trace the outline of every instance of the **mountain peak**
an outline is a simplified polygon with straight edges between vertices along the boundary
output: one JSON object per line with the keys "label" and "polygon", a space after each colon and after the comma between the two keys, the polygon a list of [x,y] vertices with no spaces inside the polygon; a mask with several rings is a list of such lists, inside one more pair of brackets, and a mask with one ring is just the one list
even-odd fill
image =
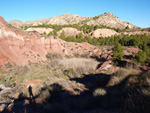
{"label": "mountain peak", "polygon": [[104,13],[102,16],[107,16],[112,17],[116,17],[113,13],[109,12]]}

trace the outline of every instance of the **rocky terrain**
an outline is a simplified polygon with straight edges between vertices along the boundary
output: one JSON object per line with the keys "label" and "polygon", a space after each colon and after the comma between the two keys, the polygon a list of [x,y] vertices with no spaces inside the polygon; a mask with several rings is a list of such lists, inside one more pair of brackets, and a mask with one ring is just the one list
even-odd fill
{"label": "rocky terrain", "polygon": [[[148,44],[148,35],[140,35],[144,38],[139,42],[140,34],[137,38],[128,39],[127,35],[123,37],[123,41],[116,38],[110,38],[109,43],[108,42],[109,36],[118,35],[119,37],[119,33],[111,29],[100,28],[88,33],[95,37],[108,37],[102,40],[110,45],[96,46],[90,44],[86,42],[79,43],[73,42],[68,42],[59,38],[63,31],[66,36],[76,36],[79,34],[88,35],[74,28],[66,27],[57,32],[57,36],[48,35],[49,32],[53,32],[53,29],[49,28],[29,28],[25,31],[15,27],[38,25],[41,24],[61,24],[59,25],[75,24],[104,25],[112,27],[121,28],[129,27],[130,28],[137,27],[129,23],[120,21],[117,17],[110,13],[106,13],[96,17],[82,17],[78,15],[72,15],[68,14],[50,18],[51,19],[45,19],[28,22],[13,21],[8,24],[1,16],[0,19],[0,112],[7,113],[34,113],[75,113],[73,112],[95,113],[99,112],[106,113],[128,112],[130,113],[134,112],[139,113],[149,111],[150,98],[149,83],[149,74],[150,64],[147,56],[149,52],[147,46],[141,47],[142,43]],[[120,47],[117,51],[122,50],[123,55],[124,55],[121,61],[115,61],[113,56],[116,51],[114,53],[115,45],[111,44],[112,39],[119,42],[123,44],[138,44],[135,46],[128,46]],[[136,55],[142,51],[142,48],[144,52],[138,56]],[[135,63],[138,59],[140,63]],[[29,92],[29,86],[32,87]],[[143,61],[144,57],[147,61]],[[31,96],[31,92],[33,93],[33,97]],[[120,53],[117,54],[119,58]],[[75,39],[81,39],[77,37]],[[85,38],[81,38],[82,41]],[[121,44],[116,46],[121,46]]]}
{"label": "rocky terrain", "polygon": [[136,28],[138,27],[128,22],[121,21],[120,19],[111,13],[109,13],[111,12],[107,13],[94,17],[83,17],[79,15],[67,14],[62,15],[54,17],[49,18],[47,19],[43,19],[32,21],[23,22],[16,20],[11,21],[8,23],[16,27],[27,26],[33,26],[45,24],[62,25],[78,24],[83,25],[81,24],[94,25],[99,25],[99,26],[101,25],[110,27],[115,28],[119,28],[123,29],[127,27],[128,26],[130,28]]}
{"label": "rocky terrain", "polygon": [[[28,34],[24,32],[19,29],[14,28],[9,26],[1,16],[0,27],[1,27],[0,32],[0,43],[1,41],[0,49],[1,59],[0,65],[4,64],[8,62],[15,62],[13,63],[24,65],[28,63],[29,61],[34,62],[38,62],[42,60],[46,60],[45,55],[49,52],[53,52],[58,53],[64,56],[72,56],[76,54],[81,55],[85,55],[103,57],[104,54],[106,59],[107,58],[109,54],[110,52],[111,54],[111,49],[104,48],[100,48],[89,44],[85,42],[83,43],[66,42],[62,40],[57,37],[51,36],[48,38],[43,37],[39,34],[37,33],[35,34],[31,32],[32,33]],[[98,30],[92,34],[96,36],[97,31],[101,31],[98,29]],[[68,31],[68,28],[64,28],[61,30]],[[80,31],[74,30],[77,33]],[[67,35],[69,36],[69,31],[68,33]],[[70,34],[71,35],[72,31]]]}

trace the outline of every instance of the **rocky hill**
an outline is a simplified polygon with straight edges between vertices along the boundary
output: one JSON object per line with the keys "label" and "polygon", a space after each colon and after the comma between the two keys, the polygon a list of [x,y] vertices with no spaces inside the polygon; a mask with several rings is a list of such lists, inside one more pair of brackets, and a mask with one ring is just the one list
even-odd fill
{"label": "rocky hill", "polygon": [[5,63],[12,62],[19,65],[24,65],[29,63],[30,62],[38,62],[42,60],[46,60],[46,54],[50,52],[53,52],[61,54],[63,56],[67,55],[68,56],[72,56],[76,54],[81,55],[85,54],[88,55],[96,55],[101,54],[101,49],[98,48],[85,42],[86,43],[78,43],[70,42],[66,42],[58,38],[53,36],[45,38],[46,37],[42,37],[39,33],[27,33],[19,29],[15,28],[11,26],[1,17],[0,18],[0,65],[7,64]]}
{"label": "rocky hill", "polygon": [[11,21],[8,23],[16,27],[27,26],[39,25],[44,24],[61,25],[79,24],[80,25],[86,24],[89,25],[97,25],[101,26],[101,25],[115,28],[119,28],[123,29],[127,27],[128,26],[130,28],[136,28],[138,27],[134,25],[129,22],[126,22],[122,21],[117,17],[111,13],[109,12],[110,13],[105,13],[101,15],[93,17],[84,17],[79,15],[67,14],[61,15],[54,17],[49,18],[47,19],[43,19],[32,21],[23,22],[16,20]]}

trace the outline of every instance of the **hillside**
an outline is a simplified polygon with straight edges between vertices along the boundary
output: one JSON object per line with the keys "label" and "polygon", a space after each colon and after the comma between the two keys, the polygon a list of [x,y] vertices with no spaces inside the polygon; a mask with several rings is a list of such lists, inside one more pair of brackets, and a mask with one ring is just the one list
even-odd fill
{"label": "hillside", "polygon": [[[26,30],[14,27],[6,22],[3,17],[0,17],[0,112],[5,113],[126,113],[149,113],[150,109],[150,63],[150,38],[149,31],[138,31],[139,34],[135,33],[125,32],[125,34],[117,32],[117,30],[102,28],[95,26],[91,26],[92,30],[89,25],[75,25],[75,28],[64,25],[41,25],[42,27],[37,26],[27,27]],[[55,24],[60,22],[54,20],[57,18],[61,18],[62,23],[69,24],[73,22],[81,24],[88,23],[92,23],[92,21],[97,21],[97,23],[101,24],[100,18],[107,18],[109,25],[113,25],[121,27],[125,25],[117,22],[121,22],[117,17],[110,13],[105,14],[97,17],[81,17],[77,15],[75,17],[69,14],[56,17],[52,20]],[[28,25],[43,24],[42,22],[48,23],[49,19],[44,19],[25,23],[19,21],[15,21],[21,25]],[[108,17],[114,17],[113,21],[109,21]],[[115,20],[118,24],[115,25]]]}
{"label": "hillside", "polygon": [[43,36],[38,33],[30,32],[32,33],[27,33],[22,30],[15,28],[11,26],[1,17],[0,18],[0,44],[1,42],[0,49],[0,65],[3,65],[9,62],[16,63],[14,64],[23,65],[27,64],[30,62],[37,62],[41,61],[46,60],[46,54],[50,52],[58,53],[62,55],[63,56],[74,56],[75,54],[82,55],[96,55],[100,56],[98,52],[102,50],[98,48],[85,42],[81,43],[67,42],[59,38],[54,36],[50,36],[47,38]]}
{"label": "hillside", "polygon": [[16,27],[27,26],[33,26],[45,24],[60,25],[70,25],[77,24],[81,25],[83,24],[92,25],[105,26],[114,28],[118,28],[123,29],[127,27],[128,26],[130,28],[136,28],[138,27],[134,25],[129,22],[126,22],[122,21],[117,17],[111,13],[109,12],[110,13],[106,13],[98,16],[92,17],[84,17],[79,15],[67,14],[62,15],[54,17],[53,17],[46,19],[42,19],[33,21],[21,22],[17,20],[11,21],[8,23]]}

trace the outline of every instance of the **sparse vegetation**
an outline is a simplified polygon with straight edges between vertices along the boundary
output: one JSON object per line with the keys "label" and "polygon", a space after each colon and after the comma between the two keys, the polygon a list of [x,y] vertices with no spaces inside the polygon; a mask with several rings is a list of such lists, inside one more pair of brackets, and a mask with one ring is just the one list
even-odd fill
{"label": "sparse vegetation", "polygon": [[[2,107],[6,113],[12,112],[13,113],[61,113],[99,113],[103,112],[124,113],[124,112],[131,113],[148,113],[150,110],[150,74],[149,70],[150,66],[150,35],[146,34],[134,35],[122,35],[122,34],[109,37],[101,37],[97,38],[93,37],[91,38],[93,31],[99,28],[105,28],[112,29],[118,32],[126,31],[127,32],[131,30],[129,26],[134,27],[129,22],[125,29],[117,28],[113,28],[101,25],[87,25],[85,24],[90,20],[89,16],[89,20],[84,19],[77,24],[71,25],[46,25],[46,24],[34,26],[25,26],[21,29],[35,28],[37,27],[52,28],[49,33],[42,31],[42,34],[26,33],[20,32],[11,27],[10,30],[11,31],[7,37],[7,33],[1,33],[7,38],[8,42],[9,50],[3,46],[4,50],[0,54],[2,54],[2,61],[7,62],[5,65],[0,65],[0,90],[0,111]],[[93,45],[85,43],[81,44],[75,43],[67,43],[57,38],[57,32],[65,27],[71,27],[81,31],[80,33],[75,36],[66,36],[64,31],[60,34],[60,38],[68,42],[87,42]],[[18,65],[9,61],[17,56],[17,52],[13,51],[14,48],[19,51],[19,55],[24,57],[18,58],[18,63],[23,62],[25,65]],[[61,52],[61,56],[58,51],[54,51],[54,50],[58,43]],[[41,40],[43,49],[38,49],[34,44],[40,45]],[[2,22],[2,26],[6,27],[9,33],[9,25],[5,26],[6,22]],[[14,41],[16,36],[19,40],[13,44],[9,41]],[[112,15],[114,19],[115,17],[110,13],[104,15],[107,19],[107,16]],[[8,57],[7,53],[12,54],[12,59]],[[96,20],[102,16],[97,16],[92,19]],[[146,29],[139,29],[139,31],[146,31]],[[30,36],[34,36],[32,40],[29,39]],[[91,45],[100,46],[104,47],[95,47]],[[45,57],[43,55],[49,50]],[[25,44],[27,43],[31,41],[30,45]],[[13,33],[17,35],[11,37]],[[20,40],[20,38],[24,38],[26,40]],[[14,47],[16,43],[18,47]],[[21,58],[28,58],[22,60]],[[40,39],[40,35],[43,37]],[[39,52],[40,50],[44,51]],[[125,26],[126,22],[124,22]],[[135,47],[128,47],[133,46]]]}
{"label": "sparse vegetation", "polygon": [[92,19],[95,20],[99,18],[99,16],[96,16]]}
{"label": "sparse vegetation", "polygon": [[[142,109],[142,111],[146,113],[146,110],[149,109],[149,95],[150,90],[145,87],[149,86],[149,72],[142,74],[136,74],[132,68],[130,72],[129,69],[123,69],[113,74],[109,74],[107,75],[99,73],[100,74],[91,74],[90,70],[94,70],[96,68],[97,62],[90,59],[80,58],[66,58],[64,59],[59,57],[55,53],[51,54],[49,52],[50,60],[46,62],[36,63],[32,63],[29,65],[21,67],[17,66],[12,66],[9,72],[13,72],[12,77],[7,84],[9,86],[15,82],[11,79],[16,79],[18,85],[14,86],[19,93],[15,97],[18,101],[22,101],[27,98],[26,86],[17,87],[20,84],[26,84],[25,80],[33,81],[34,80],[40,80],[42,85],[35,87],[36,91],[33,92],[37,96],[36,101],[38,105],[34,104],[35,106],[39,106],[42,112],[69,112],[70,110],[78,112],[82,112],[87,110],[94,110],[98,108],[106,110],[113,110],[117,112],[123,111],[140,113]],[[28,72],[31,76],[26,76]],[[27,107],[27,112],[31,108]],[[140,106],[142,103],[143,107],[141,109]],[[65,101],[66,98],[69,98],[69,100]],[[2,83],[6,85],[6,82]],[[89,90],[84,90],[86,88]],[[83,92],[84,98],[82,95]],[[91,73],[95,73],[94,71]],[[4,72],[4,73],[8,73],[8,72]]]}
{"label": "sparse vegetation", "polygon": [[[78,24],[68,25],[50,25],[52,24],[46,25],[48,24],[41,24],[43,25],[31,26],[26,26],[22,28],[25,30],[27,30],[29,28],[51,28],[54,30],[47,35],[51,35],[55,36],[58,34],[55,34],[63,28],[68,27],[76,28],[77,30],[84,31],[82,32],[87,34],[90,33],[94,30],[98,29],[99,28],[105,28],[115,30],[117,32],[119,32],[127,30],[128,28],[127,29],[128,25],[125,29],[114,28],[103,25],[97,26],[99,25],[92,26],[94,25],[81,24],[83,25]],[[93,18],[96,19],[100,16],[96,16],[96,17]],[[84,22],[85,21],[81,22],[84,23]]]}

